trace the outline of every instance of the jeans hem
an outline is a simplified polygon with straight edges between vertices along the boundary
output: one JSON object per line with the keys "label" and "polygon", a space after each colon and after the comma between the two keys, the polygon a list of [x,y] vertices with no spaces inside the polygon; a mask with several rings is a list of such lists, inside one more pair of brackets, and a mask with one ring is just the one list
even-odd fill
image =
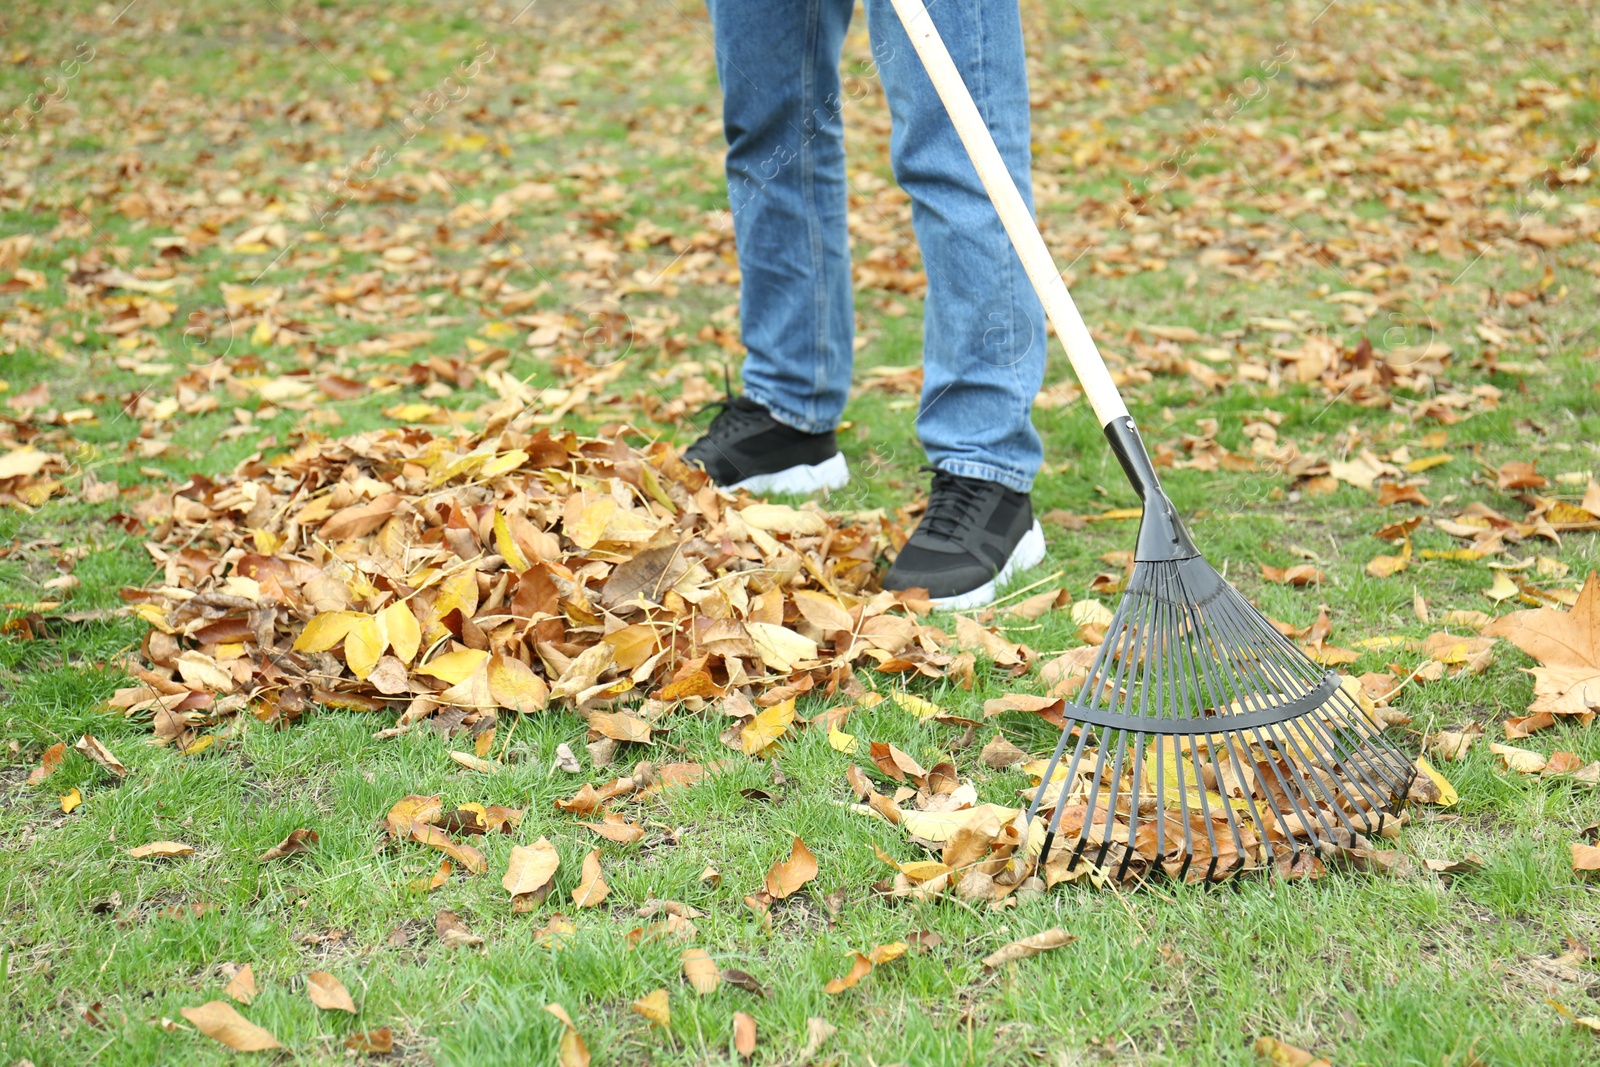
{"label": "jeans hem", "polygon": [[803,433],[812,434],[821,434],[836,430],[836,424],[827,424],[803,417],[785,409],[760,390],[746,386],[743,393],[747,398],[764,407],[775,421]]}
{"label": "jeans hem", "polygon": [[940,461],[934,464],[938,470],[963,477],[974,478],[995,482],[1015,491],[1023,493],[1030,493],[1034,479],[1032,475],[1024,476],[1011,469],[963,460]]}

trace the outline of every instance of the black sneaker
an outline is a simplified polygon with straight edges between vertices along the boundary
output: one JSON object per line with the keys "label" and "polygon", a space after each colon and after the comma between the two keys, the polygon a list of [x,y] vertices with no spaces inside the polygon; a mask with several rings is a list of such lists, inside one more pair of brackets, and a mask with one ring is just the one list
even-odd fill
{"label": "black sneaker", "polygon": [[935,471],[926,512],[884,578],[883,587],[893,592],[918,587],[927,589],[935,606],[958,611],[984,605],[994,600],[997,588],[1015,572],[1038,565],[1045,556],[1045,543],[1040,525],[1033,517],[1030,496],[991,481]]}
{"label": "black sneaker", "polygon": [[834,432],[808,434],[776,421],[766,408],[740,395],[720,404],[722,409],[704,434],[683,453],[687,461],[700,463],[716,484],[730,490],[744,489],[756,494],[777,493],[800,494],[843,488],[849,478],[844,456],[838,451]]}

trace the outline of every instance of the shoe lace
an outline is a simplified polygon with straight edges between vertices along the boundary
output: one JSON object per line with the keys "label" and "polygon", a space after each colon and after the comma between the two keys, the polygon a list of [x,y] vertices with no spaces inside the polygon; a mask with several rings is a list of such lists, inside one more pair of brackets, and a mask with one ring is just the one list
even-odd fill
{"label": "shoe lace", "polygon": [[988,486],[980,480],[963,478],[928,466],[920,469],[934,474],[927,507],[920,525],[921,531],[948,538],[954,538],[962,528],[975,520],[977,512],[988,494]]}
{"label": "shoe lace", "polygon": [[759,408],[738,406],[737,402],[740,398],[733,393],[731,383],[731,374],[724,364],[725,392],[721,399],[711,401],[698,409],[693,417],[697,419],[709,412],[714,411],[718,412],[708,426],[706,432],[708,436],[719,437],[727,433],[739,430],[752,422],[763,418],[763,413]]}

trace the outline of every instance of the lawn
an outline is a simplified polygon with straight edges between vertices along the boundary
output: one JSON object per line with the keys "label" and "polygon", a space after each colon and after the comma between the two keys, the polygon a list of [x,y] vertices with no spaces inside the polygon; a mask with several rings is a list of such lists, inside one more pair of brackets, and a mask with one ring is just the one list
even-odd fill
{"label": "lawn", "polygon": [[[625,745],[603,766],[571,701],[497,720],[489,774],[458,761],[474,740],[423,727],[395,735],[395,714],[322,707],[274,724],[242,711],[178,746],[112,704],[147,660],[151,627],[123,594],[172,581],[146,544],[186,545],[162,519],[176,490],[347,435],[416,426],[438,435],[481,431],[498,404],[525,407],[552,433],[686,445],[738,370],[737,267],[721,177],[719,101],[705,10],[670,0],[458,4],[13,0],[0,15],[0,140],[0,1065],[269,1062],[559,1063],[568,1014],[596,1064],[736,1063],[736,1014],[755,1022],[754,1063],[1246,1065],[1262,1062],[1264,1036],[1346,1067],[1591,1064],[1600,1009],[1600,884],[1574,870],[1571,847],[1600,824],[1600,796],[1579,777],[1515,772],[1489,743],[1600,761],[1600,732],[1574,715],[1520,739],[1504,725],[1534,698],[1533,659],[1503,640],[1462,671],[1428,637],[1476,635],[1474,616],[1569,604],[1600,558],[1600,301],[1599,10],[1573,3],[1171,3],[1026,0],[1037,198],[1043,230],[1205,555],[1269,616],[1302,633],[1327,612],[1322,655],[1393,693],[1391,739],[1415,756],[1441,731],[1479,723],[1486,736],[1439,767],[1460,800],[1409,806],[1387,874],[1332,861],[1316,879],[1253,873],[1214,888],[1162,879],[1105,890],[1082,880],[987,903],[884,895],[888,864],[929,858],[903,831],[853,810],[848,755],[821,728],[793,729],[764,760],[727,747],[715,702],[667,706],[656,745]],[[1043,665],[1097,637],[1074,604],[1114,605],[1136,506],[1054,343],[1036,417],[1048,457],[1034,492],[1051,553],[1013,589],[1064,589],[1072,603],[1031,617],[996,609],[975,620],[1030,653],[1021,672],[979,654],[972,684],[855,666],[856,696],[800,695],[801,719],[849,704],[848,733],[958,770],[982,801],[1014,805],[1037,778],[978,759],[996,733],[1035,756],[1055,742],[1040,716],[983,709],[1005,693],[1044,693]],[[926,481],[915,433],[922,278],[907,202],[888,169],[888,118],[859,10],[844,61],[857,303],[856,386],[839,440],[856,477],[821,506],[906,529]],[[523,810],[518,826],[473,838],[487,869],[427,888],[441,855],[384,831],[390,808],[409,794]],[[719,774],[615,806],[645,830],[634,844],[603,841],[555,804],[647,761],[722,762]],[[544,838],[561,857],[548,898],[516,911],[501,882],[514,851]],[[219,999],[273,1034],[286,1050],[236,1054],[182,1013]],[[799,837],[817,857],[818,876],[763,915],[745,903]],[[697,994],[681,965],[689,947],[752,979]],[[981,961],[1008,942],[1056,929],[1075,942],[992,970]],[[823,991],[862,951],[903,942],[912,948],[840,993]],[[664,919],[661,900],[693,908],[693,936],[629,936]],[[572,899],[596,847],[610,896],[589,908]],[[307,974],[342,982],[355,1013],[315,1006]],[[887,694],[907,690],[978,727],[921,719]],[[72,747],[88,733],[126,765],[122,777]],[[297,828],[318,834],[306,853],[258,858]],[[386,1028],[392,1053],[350,1052],[346,1039]],[[671,1021],[658,1026],[632,1005],[664,988]],[[128,854],[156,840],[193,846],[174,858]],[[243,1000],[224,991],[246,965],[258,992]],[[65,742],[59,768],[30,783],[49,747]],[[1269,579],[1291,566],[1320,572],[1301,586]],[[472,937],[440,932],[447,911]]]}

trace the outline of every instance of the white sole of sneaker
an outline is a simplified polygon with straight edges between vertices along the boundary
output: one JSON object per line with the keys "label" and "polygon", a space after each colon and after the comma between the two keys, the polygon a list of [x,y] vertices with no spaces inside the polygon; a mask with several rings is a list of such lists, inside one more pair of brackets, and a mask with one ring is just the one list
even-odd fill
{"label": "white sole of sneaker", "polygon": [[998,575],[992,580],[970,591],[952,596],[932,599],[932,603],[935,607],[946,610],[964,610],[987,605],[995,599],[998,588],[1008,581],[1014,573],[1036,566],[1043,561],[1046,553],[1046,545],[1040,524],[1036,519],[1031,528],[1018,543]]}
{"label": "white sole of sneaker", "polygon": [[727,487],[729,491],[745,490],[754,494],[807,494],[820,490],[833,490],[843,488],[849,481],[848,469],[842,452],[836,454],[818,465],[798,465],[773,473],[753,476]]}

